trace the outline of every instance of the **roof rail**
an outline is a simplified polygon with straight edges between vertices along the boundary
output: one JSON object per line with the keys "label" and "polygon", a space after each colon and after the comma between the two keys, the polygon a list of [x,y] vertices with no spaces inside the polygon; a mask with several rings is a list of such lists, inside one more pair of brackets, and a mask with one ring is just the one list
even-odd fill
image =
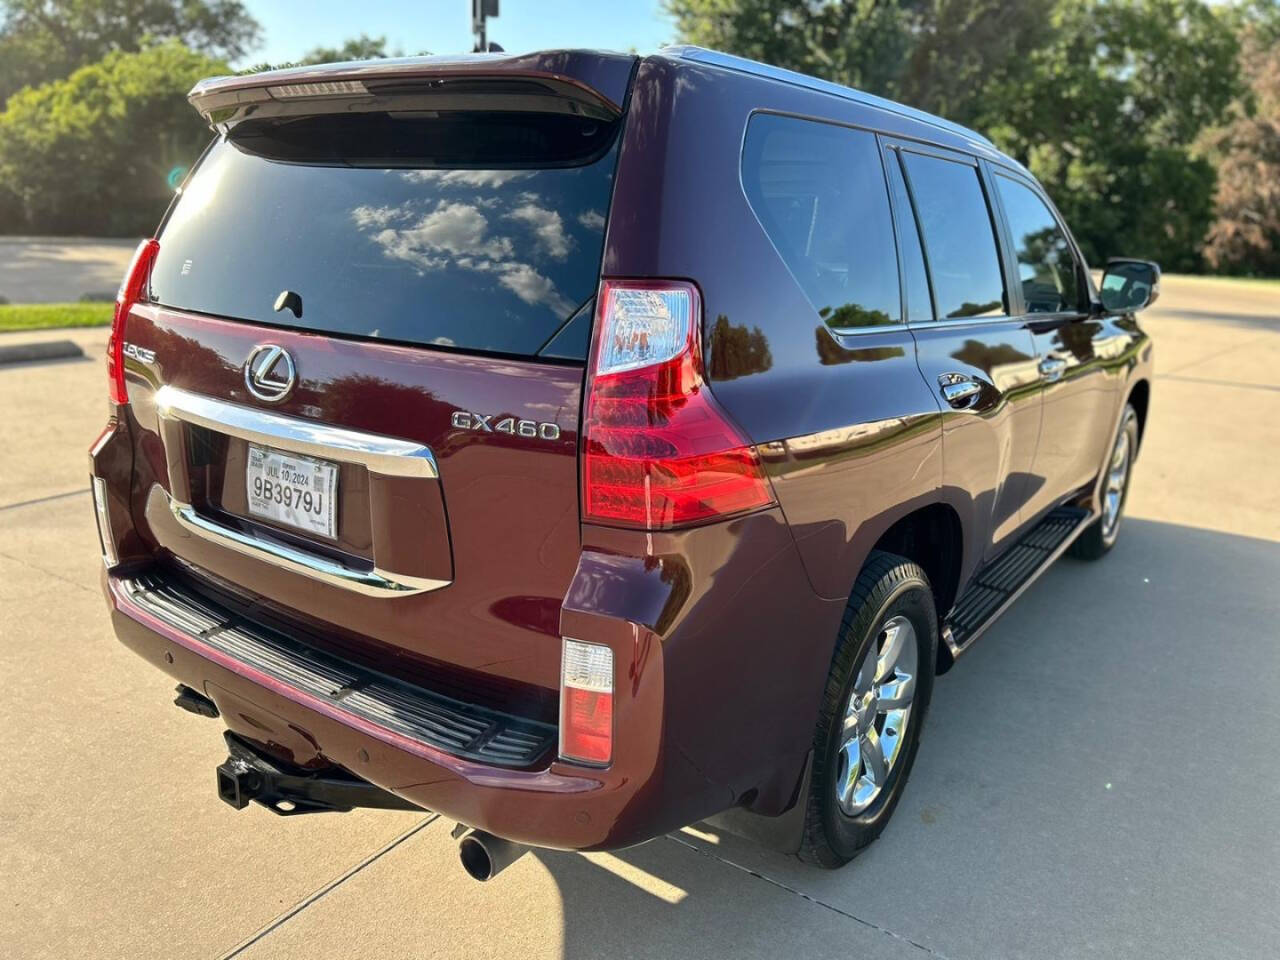
{"label": "roof rail", "polygon": [[765,64],[745,58],[692,45],[674,45],[662,48],[660,52],[669,56],[723,68],[814,90],[914,119],[952,133],[991,149],[998,151],[993,142],[978,132],[935,115],[868,93],[793,71]]}

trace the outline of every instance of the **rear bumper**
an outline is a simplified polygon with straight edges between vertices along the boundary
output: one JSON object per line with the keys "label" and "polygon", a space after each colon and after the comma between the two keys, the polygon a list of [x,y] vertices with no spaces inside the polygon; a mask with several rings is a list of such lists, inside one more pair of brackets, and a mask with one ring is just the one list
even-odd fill
{"label": "rear bumper", "polygon": [[[703,528],[661,535],[585,527],[580,561],[561,608],[560,635],[610,645],[615,661],[614,762],[604,770],[560,762],[553,744],[536,761],[482,751],[479,739],[465,749],[440,747],[414,734],[410,714],[419,718],[425,697],[408,703],[384,696],[378,709],[356,710],[321,664],[309,673],[281,669],[270,650],[246,651],[216,623],[169,615],[138,599],[134,572],[151,566],[150,552],[122,551],[120,565],[102,577],[114,628],[126,647],[214,702],[231,731],[302,767],[339,766],[383,789],[457,821],[527,845],[579,850],[625,848],[740,804],[768,817],[792,807],[812,737],[812,726],[842,606],[813,595],[781,512],[775,509]],[[245,607],[239,614],[253,628],[288,629],[256,623],[256,611]],[[300,633],[292,640],[318,651]]]}
{"label": "rear bumper", "polygon": [[394,717],[383,725],[342,706],[302,682],[291,682],[233,655],[210,641],[210,631],[192,623],[181,627],[140,602],[131,580],[104,573],[104,584],[115,632],[123,644],[182,683],[203,693],[217,704],[230,729],[284,753],[318,755],[418,805],[458,821],[527,844],[568,849],[616,847],[646,839],[635,818],[623,814],[643,784],[619,771],[576,768],[553,761],[535,769],[514,769],[455,755],[394,729]]}

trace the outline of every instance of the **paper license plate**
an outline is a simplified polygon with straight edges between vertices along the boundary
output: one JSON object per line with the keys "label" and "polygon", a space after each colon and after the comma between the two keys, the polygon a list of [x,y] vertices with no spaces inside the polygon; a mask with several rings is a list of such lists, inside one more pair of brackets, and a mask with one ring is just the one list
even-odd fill
{"label": "paper license plate", "polygon": [[298,530],[330,539],[337,539],[336,507],[338,464],[249,444],[246,474],[246,486],[249,513]]}

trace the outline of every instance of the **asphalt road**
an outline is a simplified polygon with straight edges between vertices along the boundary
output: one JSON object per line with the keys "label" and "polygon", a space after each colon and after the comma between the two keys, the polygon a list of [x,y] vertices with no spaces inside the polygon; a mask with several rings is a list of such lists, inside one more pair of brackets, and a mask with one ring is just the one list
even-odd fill
{"label": "asphalt road", "polygon": [[1276,957],[1280,950],[1280,463],[1280,288],[1172,279],[1146,321],[1158,344],[1152,417],[1119,546],[1098,565],[1063,560],[939,683],[916,769],[892,825],[868,853],[842,872],[817,871],[701,825],[617,854],[532,853],[489,885],[475,884],[459,868],[447,823],[426,814],[363,812],[282,820],[257,807],[236,814],[215,798],[212,768],[223,758],[218,726],[171,707],[172,683],[113,642],[101,598],[84,452],[106,418],[102,331],[75,333],[93,359],[0,369],[0,731],[0,941],[9,957],[835,957],[909,958]]}

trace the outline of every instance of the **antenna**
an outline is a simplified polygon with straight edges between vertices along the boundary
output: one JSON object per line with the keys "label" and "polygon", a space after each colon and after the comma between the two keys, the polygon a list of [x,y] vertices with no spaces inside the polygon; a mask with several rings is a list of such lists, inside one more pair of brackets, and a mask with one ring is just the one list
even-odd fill
{"label": "antenna", "polygon": [[486,18],[491,17],[497,17],[499,13],[499,0],[472,0],[472,29],[476,39],[474,52],[502,51],[502,48],[495,44],[491,45],[487,42],[486,25]]}

